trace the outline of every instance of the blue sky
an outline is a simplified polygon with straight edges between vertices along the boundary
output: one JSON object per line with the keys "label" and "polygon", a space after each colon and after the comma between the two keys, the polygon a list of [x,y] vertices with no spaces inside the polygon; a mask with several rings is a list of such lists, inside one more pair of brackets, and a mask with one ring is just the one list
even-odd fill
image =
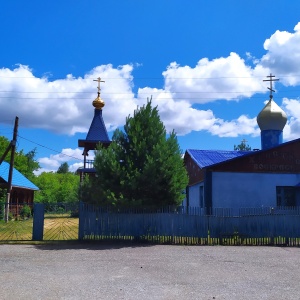
{"label": "blue sky", "polygon": [[73,171],[82,163],[82,150],[77,147],[77,140],[85,138],[93,116],[92,102],[97,95],[97,85],[93,80],[100,76],[106,82],[102,85],[101,96],[106,104],[102,113],[110,136],[115,128],[123,126],[126,117],[151,96],[168,131],[175,129],[182,150],[191,149],[222,149],[233,150],[233,146],[245,138],[252,148],[260,148],[260,135],[255,118],[268,98],[268,83],[262,81],[271,73],[281,80],[275,86],[274,100],[287,112],[288,122],[284,130],[284,141],[298,138],[300,131],[300,1],[289,1],[191,0],[187,1],[171,0],[117,0],[111,1],[93,0],[31,1],[12,0],[0,2],[0,134],[11,139],[15,116],[19,117],[18,148],[28,151],[36,147],[41,168],[40,172],[55,170],[66,160]]}

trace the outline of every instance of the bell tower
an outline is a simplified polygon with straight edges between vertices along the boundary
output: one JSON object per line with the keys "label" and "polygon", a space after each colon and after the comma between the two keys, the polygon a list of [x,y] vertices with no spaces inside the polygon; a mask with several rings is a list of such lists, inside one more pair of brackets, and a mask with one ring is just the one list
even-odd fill
{"label": "bell tower", "polygon": [[96,150],[98,144],[102,145],[107,148],[111,142],[108,135],[102,115],[102,111],[104,106],[105,106],[105,102],[101,99],[100,95],[101,89],[99,84],[103,82],[100,77],[93,81],[98,81],[98,91],[96,99],[91,103],[94,107],[94,116],[87,135],[85,140],[82,139],[78,140],[78,146],[83,148],[84,164],[83,168],[78,169],[77,171],[80,175],[81,181],[85,173],[91,174],[95,174],[95,170],[94,168],[93,161],[87,161],[88,152],[91,150]]}

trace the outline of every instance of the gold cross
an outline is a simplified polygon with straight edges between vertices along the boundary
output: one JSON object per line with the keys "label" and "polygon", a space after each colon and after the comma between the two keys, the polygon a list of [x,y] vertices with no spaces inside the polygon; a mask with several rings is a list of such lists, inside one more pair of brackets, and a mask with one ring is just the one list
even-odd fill
{"label": "gold cross", "polygon": [[272,78],[276,76],[274,74],[273,76],[271,72],[269,76],[266,76],[271,79],[263,80],[264,81],[270,81],[270,87],[267,88],[270,90],[270,98],[271,98],[273,97],[272,92],[275,92],[275,90],[273,90],[272,83],[274,81],[279,81],[279,79],[274,79]]}
{"label": "gold cross", "polygon": [[98,83],[98,88],[97,86],[98,90],[98,95],[100,95],[101,88],[100,87],[100,83],[102,82],[106,82],[100,79],[102,78],[99,77],[95,80],[92,81],[97,81]]}

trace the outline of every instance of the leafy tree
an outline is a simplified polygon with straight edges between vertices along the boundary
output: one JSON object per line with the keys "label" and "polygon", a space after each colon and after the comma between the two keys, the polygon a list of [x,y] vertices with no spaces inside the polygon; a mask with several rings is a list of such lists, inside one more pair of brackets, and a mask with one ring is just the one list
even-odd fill
{"label": "leafy tree", "polygon": [[79,176],[72,173],[68,173],[62,174],[50,172],[50,173],[44,172],[38,176],[34,179],[34,183],[40,188],[40,191],[36,193],[35,197],[35,201],[38,202],[53,204],[59,202],[74,202],[78,201],[79,180]]}
{"label": "leafy tree", "polygon": [[[40,168],[39,163],[35,160],[36,152],[36,148],[35,148],[27,153],[26,152],[25,154],[23,150],[18,151],[17,149],[15,153],[14,167],[26,177],[30,180],[31,180],[35,177],[34,172]],[[0,157],[2,156],[9,145],[10,141],[6,138],[2,136],[0,136]],[[10,161],[11,151],[9,151],[4,160],[9,163]]]}
{"label": "leafy tree", "polygon": [[114,133],[112,140],[112,144],[107,148],[99,147],[95,159],[96,177],[85,183],[82,194],[90,197],[82,199],[104,204],[132,206],[148,206],[157,207],[167,205],[180,205],[184,197],[182,193],[188,182],[187,173],[183,164],[181,153],[175,132],[173,132],[167,137],[164,125],[160,119],[157,107],[152,108],[151,99],[146,105],[136,110],[133,117],[127,116],[124,131],[117,129]]}
{"label": "leafy tree", "polygon": [[241,151],[251,151],[251,147],[245,143],[248,142],[244,139],[240,142],[242,143],[238,145],[234,145],[234,150]]}
{"label": "leafy tree", "polygon": [[[0,156],[2,156],[7,148],[9,146],[10,142],[8,139],[3,136],[0,136]],[[7,154],[6,159],[8,156]]]}
{"label": "leafy tree", "polygon": [[20,152],[16,152],[15,161],[15,168],[31,181],[35,177],[34,172],[35,171],[39,169],[40,167],[39,163],[35,160],[36,154],[36,148],[34,148],[34,149],[25,154],[24,153],[22,149]]}
{"label": "leafy tree", "polygon": [[69,166],[67,162],[65,162],[61,164],[57,171],[57,173],[61,174],[65,174],[69,172]]}

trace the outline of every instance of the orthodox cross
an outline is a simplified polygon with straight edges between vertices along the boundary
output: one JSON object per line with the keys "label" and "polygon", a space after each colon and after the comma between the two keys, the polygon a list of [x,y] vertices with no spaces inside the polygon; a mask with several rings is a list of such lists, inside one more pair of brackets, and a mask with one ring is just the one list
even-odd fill
{"label": "orthodox cross", "polygon": [[97,81],[98,83],[98,88],[97,86],[98,90],[98,96],[100,96],[100,90],[101,92],[100,83],[102,82],[106,82],[100,79],[102,78],[99,77],[95,80],[92,81]]}
{"label": "orthodox cross", "polygon": [[274,98],[273,97],[272,92],[275,92],[275,90],[273,90],[272,82],[275,81],[279,81],[279,79],[274,79],[275,75],[271,75],[273,74],[271,72],[269,76],[266,76],[270,79],[264,80],[262,81],[270,81],[270,87],[266,87],[270,90],[270,99]]}

